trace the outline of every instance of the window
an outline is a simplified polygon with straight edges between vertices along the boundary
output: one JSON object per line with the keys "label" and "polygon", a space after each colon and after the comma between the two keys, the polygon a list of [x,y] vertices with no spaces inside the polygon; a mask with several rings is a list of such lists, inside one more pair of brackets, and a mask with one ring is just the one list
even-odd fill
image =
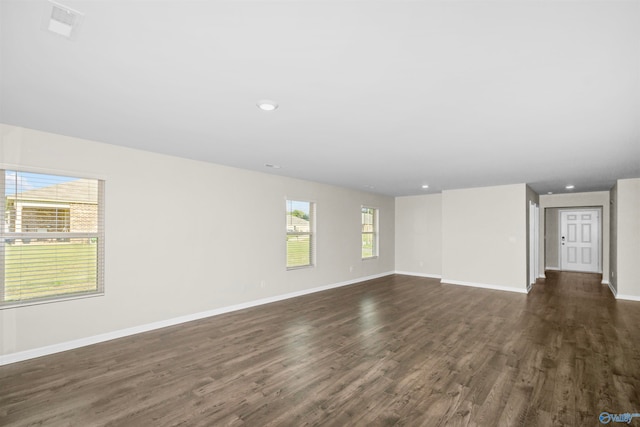
{"label": "window", "polygon": [[362,254],[363,259],[378,257],[378,225],[377,221],[378,213],[377,209],[363,206],[361,209],[361,214]]}
{"label": "window", "polygon": [[0,308],[12,307],[59,299],[103,293],[104,228],[103,223],[103,182],[99,180],[25,172],[12,170],[0,170],[0,182],[1,200],[4,210],[4,222],[0,228]]}
{"label": "window", "polygon": [[286,253],[287,257],[286,264],[287,268],[295,268],[312,266],[314,257],[314,242],[313,237],[314,223],[314,203],[303,201],[286,200],[286,226],[287,236]]}

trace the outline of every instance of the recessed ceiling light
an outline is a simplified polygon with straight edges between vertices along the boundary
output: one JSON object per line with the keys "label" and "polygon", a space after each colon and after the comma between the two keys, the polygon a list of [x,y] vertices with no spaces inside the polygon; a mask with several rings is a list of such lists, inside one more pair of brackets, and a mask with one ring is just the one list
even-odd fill
{"label": "recessed ceiling light", "polygon": [[569,190],[574,189],[575,187],[575,185],[567,185],[565,188]]}
{"label": "recessed ceiling light", "polygon": [[428,189],[429,187],[430,186],[425,184],[420,187],[423,189]]}
{"label": "recessed ceiling light", "polygon": [[276,169],[280,169],[282,167],[279,165],[266,163],[264,166],[268,168]]}
{"label": "recessed ceiling light", "polygon": [[554,193],[550,191],[546,193],[548,194],[549,195],[550,195]]}
{"label": "recessed ceiling light", "polygon": [[264,111],[273,111],[278,108],[278,104],[275,102],[271,100],[262,100],[257,103],[258,108],[259,108]]}

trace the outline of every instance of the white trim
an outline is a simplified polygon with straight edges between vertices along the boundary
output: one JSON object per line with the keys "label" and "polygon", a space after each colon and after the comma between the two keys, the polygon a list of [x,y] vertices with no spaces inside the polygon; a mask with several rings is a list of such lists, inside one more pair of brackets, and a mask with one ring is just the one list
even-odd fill
{"label": "white trim", "polygon": [[617,294],[615,299],[622,300],[639,301],[640,303],[640,296],[629,295],[625,295]]}
{"label": "white trim", "polygon": [[529,233],[528,237],[529,241],[529,274],[527,280],[528,284],[527,287],[527,291],[530,291],[532,285],[535,284],[538,275],[539,261],[538,257],[539,249],[539,205],[530,199],[529,204],[528,220],[529,226]]}
{"label": "white trim", "polygon": [[447,284],[459,285],[473,287],[488,289],[521,293],[528,293],[526,289],[520,289],[498,285],[478,283],[472,282],[461,281],[449,279],[442,278],[441,282]]}
{"label": "white trim", "polygon": [[415,272],[401,271],[397,271],[396,269],[395,274],[412,276],[430,278],[437,279],[441,279],[442,276],[437,274],[419,273]]}
{"label": "white trim", "polygon": [[394,274],[393,270],[383,273],[303,290],[224,307],[191,314],[141,325],[74,340],[5,355],[0,355],[0,366],[74,349],[115,339],[163,328],[218,315],[279,301],[336,288],[350,285]]}
{"label": "white trim", "polygon": [[605,283],[604,279],[602,283],[608,285],[608,286],[612,293],[616,300],[621,300],[640,301],[640,296],[618,294],[616,290],[611,283],[607,282]]}
{"label": "white trim", "polygon": [[541,274],[537,277],[541,279],[546,279],[546,277],[544,273]]}
{"label": "white trim", "polygon": [[607,283],[608,286],[612,293],[615,299],[616,297],[617,299],[617,292],[616,290],[611,283]]}
{"label": "white trim", "polygon": [[562,270],[555,270],[553,271],[568,272],[572,272],[590,274],[603,274],[603,271],[599,270],[600,271],[588,271],[578,270],[566,269]]}
{"label": "white trim", "polygon": [[26,300],[18,301],[14,303],[5,303],[0,306],[0,310],[29,306],[56,303],[73,300],[90,298],[97,297],[102,297],[105,295],[104,288],[103,290],[90,293],[83,294],[77,295],[62,295],[59,297],[52,296],[48,297],[43,297],[43,299]]}
{"label": "white trim", "polygon": [[[552,267],[545,267],[545,270],[559,272],[574,272],[578,273],[599,274],[603,274],[603,270],[595,271],[586,271],[574,270],[566,269],[564,270],[560,268]],[[540,276],[543,277],[545,276]]]}
{"label": "white trim", "polygon": [[609,285],[609,281],[603,278],[601,282],[601,284],[605,285]]}

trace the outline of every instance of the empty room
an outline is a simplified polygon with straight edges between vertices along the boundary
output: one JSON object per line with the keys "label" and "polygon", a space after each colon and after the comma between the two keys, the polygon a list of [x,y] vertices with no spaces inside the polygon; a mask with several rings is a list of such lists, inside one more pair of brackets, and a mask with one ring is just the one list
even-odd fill
{"label": "empty room", "polygon": [[640,0],[198,0],[188,1],[0,0],[0,184],[3,219],[0,235],[0,426],[450,426],[530,426],[640,425]]}

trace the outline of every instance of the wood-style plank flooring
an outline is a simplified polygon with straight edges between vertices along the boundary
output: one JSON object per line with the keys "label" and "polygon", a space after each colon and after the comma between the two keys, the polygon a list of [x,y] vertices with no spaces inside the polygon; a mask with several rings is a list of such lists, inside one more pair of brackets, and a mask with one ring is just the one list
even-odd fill
{"label": "wood-style plank flooring", "polygon": [[529,295],[440,284],[437,280],[397,275],[180,325],[15,364],[0,367],[0,426],[111,426],[293,426],[320,425],[337,426],[540,425],[597,426],[599,413],[640,412],[640,302],[616,301],[597,275],[548,272],[547,280],[540,280]]}

